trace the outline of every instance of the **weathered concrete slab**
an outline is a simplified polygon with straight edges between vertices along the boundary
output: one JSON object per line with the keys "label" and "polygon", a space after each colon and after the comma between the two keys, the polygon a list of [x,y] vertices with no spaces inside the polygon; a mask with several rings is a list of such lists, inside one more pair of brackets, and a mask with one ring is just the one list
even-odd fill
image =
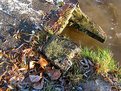
{"label": "weathered concrete slab", "polygon": [[100,26],[96,24],[87,17],[82,11],[79,6],[78,4],[76,7],[76,8],[73,13],[72,17],[71,17],[70,21],[72,25],[72,26],[80,31],[85,33],[91,37],[101,42],[104,42],[106,39],[106,34],[105,33]]}
{"label": "weathered concrete slab", "polygon": [[79,49],[78,46],[73,42],[65,38],[61,37],[55,37],[52,41],[45,46],[44,50],[43,50],[48,59],[51,60],[52,63],[57,66],[62,70],[66,71],[71,67],[72,63],[72,59],[75,55],[77,53],[80,51],[80,47]]}
{"label": "weathered concrete slab", "polygon": [[89,20],[89,19],[81,10],[78,4],[77,0],[76,1],[72,0],[71,0],[67,2],[59,8],[53,10],[45,16],[43,20],[43,24],[44,30],[52,34],[59,35],[63,31],[65,27],[69,25],[70,26],[72,26],[80,31],[85,33],[95,39],[101,42],[104,42],[106,40],[106,36],[105,32],[101,29],[102,28],[93,22],[94,21]]}
{"label": "weathered concrete slab", "polygon": [[44,26],[44,29],[52,34],[54,34],[58,35],[62,32],[69,22],[69,20],[72,16],[72,13],[75,9],[76,5],[74,5],[69,3],[64,5],[63,6],[56,10],[52,10],[46,17],[45,15],[44,21],[43,25],[44,24],[43,28]]}

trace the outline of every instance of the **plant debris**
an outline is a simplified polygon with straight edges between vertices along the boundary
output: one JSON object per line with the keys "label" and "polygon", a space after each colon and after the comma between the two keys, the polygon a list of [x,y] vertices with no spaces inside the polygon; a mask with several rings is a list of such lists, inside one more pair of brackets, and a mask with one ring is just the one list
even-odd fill
{"label": "plant debris", "polygon": [[48,63],[45,59],[41,57],[39,61],[38,62],[43,69],[45,69],[45,68],[48,64]]}

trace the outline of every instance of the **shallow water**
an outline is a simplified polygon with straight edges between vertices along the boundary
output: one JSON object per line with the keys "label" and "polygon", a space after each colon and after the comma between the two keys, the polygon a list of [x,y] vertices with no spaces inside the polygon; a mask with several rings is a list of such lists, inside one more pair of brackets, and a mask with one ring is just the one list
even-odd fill
{"label": "shallow water", "polygon": [[79,3],[82,10],[88,17],[96,23],[101,26],[106,33],[107,35],[107,39],[105,43],[103,43],[103,44],[93,39],[88,36],[85,36],[85,34],[77,31],[72,28],[70,29],[71,28],[66,28],[64,32],[62,33],[64,34],[71,38],[74,41],[79,44],[90,47],[94,47],[109,48],[112,52],[114,56],[115,60],[117,60],[120,64],[121,66],[121,9],[120,11],[121,7],[121,0],[79,0]]}

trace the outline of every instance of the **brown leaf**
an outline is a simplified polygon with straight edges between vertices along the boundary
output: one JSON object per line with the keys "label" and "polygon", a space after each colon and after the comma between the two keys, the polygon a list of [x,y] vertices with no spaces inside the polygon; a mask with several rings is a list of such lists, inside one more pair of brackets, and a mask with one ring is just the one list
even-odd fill
{"label": "brown leaf", "polygon": [[22,52],[27,55],[28,55],[32,52],[32,48],[26,48],[28,49],[24,49]]}
{"label": "brown leaf", "polygon": [[45,69],[47,70],[47,74],[50,76],[51,80],[55,80],[60,79],[58,78],[62,75],[61,74],[60,70],[53,69],[47,68],[49,69]]}
{"label": "brown leaf", "polygon": [[42,57],[41,57],[38,63],[40,64],[43,69],[45,69],[45,68],[48,64],[49,63],[45,60],[47,59],[45,59]]}
{"label": "brown leaf", "polygon": [[0,60],[3,56],[2,50],[1,49],[0,52]]}

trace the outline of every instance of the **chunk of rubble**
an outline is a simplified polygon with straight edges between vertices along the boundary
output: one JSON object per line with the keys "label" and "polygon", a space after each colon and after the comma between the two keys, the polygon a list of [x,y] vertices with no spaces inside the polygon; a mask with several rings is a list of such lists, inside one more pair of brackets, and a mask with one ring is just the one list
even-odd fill
{"label": "chunk of rubble", "polygon": [[80,8],[77,0],[70,0],[64,4],[59,8],[55,9],[53,9],[46,15],[45,16],[42,22],[43,26],[43,29],[48,32],[52,34],[58,35],[62,33],[62,32],[65,28],[67,26],[71,26],[76,29],[82,32],[83,32],[93,38],[103,43],[106,39],[106,35],[105,33],[100,26],[99,26],[92,21],[84,14]]}
{"label": "chunk of rubble", "polygon": [[73,42],[61,36],[61,38],[59,35],[58,37],[53,37],[55,38],[52,40],[45,46],[44,50],[43,50],[48,59],[51,60],[51,64],[52,63],[58,67],[62,70],[66,71],[71,67],[72,63],[72,59],[74,58],[75,54],[79,52],[80,50],[80,48]]}

